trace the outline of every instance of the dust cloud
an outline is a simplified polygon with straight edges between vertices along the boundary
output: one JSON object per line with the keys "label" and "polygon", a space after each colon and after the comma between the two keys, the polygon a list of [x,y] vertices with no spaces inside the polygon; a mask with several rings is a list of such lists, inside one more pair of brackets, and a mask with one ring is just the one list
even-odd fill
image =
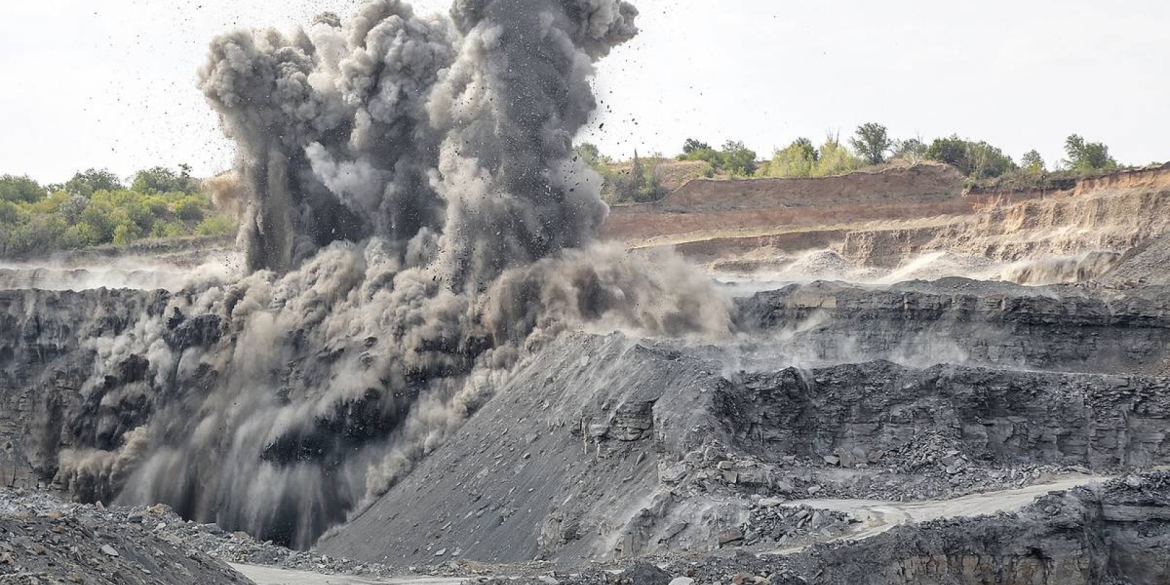
{"label": "dust cloud", "polygon": [[228,283],[177,291],[158,315],[144,318],[127,334],[88,342],[98,359],[82,393],[108,424],[99,441],[62,453],[59,475],[80,498],[136,504],[164,502],[185,516],[302,548],[380,494],[440,445],[501,386],[510,369],[528,353],[569,328],[620,329],[646,335],[713,338],[730,332],[729,301],[702,273],[670,255],[646,259],[594,241],[607,209],[599,197],[601,178],[572,154],[572,139],[597,106],[590,84],[595,62],[636,34],[634,6],[619,0],[457,0],[447,15],[419,16],[404,1],[369,1],[347,20],[328,14],[290,35],[273,30],[232,32],[214,40],[199,83],[238,149],[234,175],[217,180],[215,191],[240,209],[247,275]]}

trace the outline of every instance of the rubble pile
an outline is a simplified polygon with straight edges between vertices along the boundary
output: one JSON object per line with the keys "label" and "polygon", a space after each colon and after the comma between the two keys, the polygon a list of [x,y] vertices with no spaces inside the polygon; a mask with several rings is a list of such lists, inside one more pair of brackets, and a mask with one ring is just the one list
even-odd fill
{"label": "rubble pile", "polygon": [[[78,547],[69,538],[97,539],[108,538],[116,550],[118,541],[150,543],[160,551],[172,549],[202,565],[220,566],[224,563],[252,564],[329,574],[345,574],[384,577],[402,574],[404,570],[377,563],[361,563],[305,551],[292,550],[269,542],[260,542],[243,532],[229,532],[214,524],[202,524],[182,519],[164,504],[142,507],[122,507],[82,504],[63,501],[46,492],[20,489],[0,489],[0,521],[18,524],[29,536],[26,540],[14,535],[0,544],[0,549],[11,554],[16,565],[21,551],[37,552],[46,547],[60,545],[67,551]],[[94,559],[110,561],[127,556],[126,552],[85,557],[84,551],[71,552],[83,561]],[[153,565],[169,571],[166,565],[155,563],[136,567],[142,575],[154,575]],[[89,574],[83,569],[78,575]],[[18,544],[27,544],[22,550]]]}
{"label": "rubble pile", "polygon": [[168,523],[182,525],[182,520],[172,514],[155,514],[143,511],[112,511],[97,507],[71,505],[58,502],[46,495],[7,489],[0,492],[0,583],[155,584],[187,584],[191,583],[224,584],[249,582],[209,551],[200,547],[197,539],[184,539],[173,529],[167,530]]}

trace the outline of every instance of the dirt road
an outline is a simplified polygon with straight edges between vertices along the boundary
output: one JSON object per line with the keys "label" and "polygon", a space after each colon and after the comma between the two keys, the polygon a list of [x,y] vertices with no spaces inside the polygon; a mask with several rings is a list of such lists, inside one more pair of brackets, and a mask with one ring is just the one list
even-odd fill
{"label": "dirt road", "polygon": [[307,572],[239,564],[231,564],[233,568],[259,585],[458,585],[463,579],[457,578],[423,577],[395,578],[382,580],[370,579],[341,575],[325,575]]}
{"label": "dirt road", "polygon": [[[792,507],[805,505],[818,509],[825,509],[845,512],[861,522],[860,529],[832,540],[860,540],[880,534],[898,525],[925,522],[939,519],[983,516],[1018,510],[1028,505],[1038,497],[1052,491],[1061,491],[1106,481],[1111,478],[1102,476],[1079,476],[1050,483],[1033,485],[1014,490],[980,493],[954,499],[911,502],[893,502],[870,500],[855,500],[813,499],[788,502],[782,505]],[[790,554],[800,551],[805,547],[790,547],[773,551],[765,554]]]}

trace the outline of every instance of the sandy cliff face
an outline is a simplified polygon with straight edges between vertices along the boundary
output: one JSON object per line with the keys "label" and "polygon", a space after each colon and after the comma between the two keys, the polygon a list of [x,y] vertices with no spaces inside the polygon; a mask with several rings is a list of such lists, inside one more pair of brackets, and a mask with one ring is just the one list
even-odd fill
{"label": "sandy cliff face", "polygon": [[1073,194],[1054,196],[996,208],[987,212],[954,218],[935,225],[919,227],[900,227],[896,225],[846,233],[841,253],[866,265],[893,267],[911,257],[940,250],[983,256],[1000,261],[1013,261],[1050,255],[1071,255],[1095,250],[1124,251],[1167,230],[1170,225],[1170,214],[1166,213],[1170,199],[1170,188],[1156,187],[1164,178],[1170,178],[1170,169],[1142,181],[1094,181],[1095,187],[1078,187]]}

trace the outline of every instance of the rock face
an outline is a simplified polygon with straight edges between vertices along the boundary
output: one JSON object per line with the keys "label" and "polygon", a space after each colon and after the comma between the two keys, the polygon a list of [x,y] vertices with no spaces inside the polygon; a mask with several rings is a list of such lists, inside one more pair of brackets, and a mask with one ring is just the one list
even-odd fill
{"label": "rock face", "polygon": [[[0,484],[27,486],[50,483],[56,473],[60,448],[76,444],[113,446],[130,424],[149,415],[146,409],[130,412],[103,404],[104,391],[98,390],[83,401],[81,386],[93,373],[95,353],[103,349],[96,342],[99,338],[119,335],[138,324],[143,315],[161,313],[169,297],[165,292],[95,289],[81,292],[30,290],[0,291]],[[118,371],[109,373],[106,390],[112,391],[142,381],[141,357],[129,356]],[[146,401],[123,402],[146,408]]]}
{"label": "rock face", "polygon": [[1163,361],[1170,346],[1170,288],[1150,287],[1124,296],[1072,287],[1036,288],[947,277],[931,283],[913,281],[878,289],[835,283],[819,282],[762,292],[739,302],[740,325],[765,339],[771,334],[778,353],[795,360],[814,364],[886,359],[918,364],[950,362],[1074,371],[1145,371]]}
{"label": "rock face", "polygon": [[[577,335],[560,338],[528,361],[503,390],[448,443],[376,503],[318,544],[326,554],[413,564],[442,555],[491,562],[518,562],[540,557],[571,565],[588,560],[768,543],[793,544],[811,517],[771,516],[766,509],[785,499],[811,495],[904,497],[970,486],[994,487],[1001,470],[1068,467],[1100,471],[1170,463],[1170,447],[1164,433],[1170,414],[1169,380],[1161,378],[999,370],[951,365],[917,369],[881,362],[723,376],[724,349]],[[816,519],[814,535],[830,534],[830,521]],[[849,480],[834,476],[841,467],[856,470]]]}
{"label": "rock face", "polygon": [[747,374],[717,390],[711,414],[732,433],[732,445],[765,461],[778,461],[787,456],[814,459],[831,458],[828,463],[847,467],[878,461],[877,456],[894,456],[915,442],[930,437],[945,443],[951,459],[1001,467],[1028,463],[1079,466],[1098,471],[1158,465],[1170,461],[1170,444],[1164,431],[1170,426],[1170,380],[1163,378],[1007,371],[946,365],[916,371],[883,361],[809,370],[789,369],[773,374]]}

